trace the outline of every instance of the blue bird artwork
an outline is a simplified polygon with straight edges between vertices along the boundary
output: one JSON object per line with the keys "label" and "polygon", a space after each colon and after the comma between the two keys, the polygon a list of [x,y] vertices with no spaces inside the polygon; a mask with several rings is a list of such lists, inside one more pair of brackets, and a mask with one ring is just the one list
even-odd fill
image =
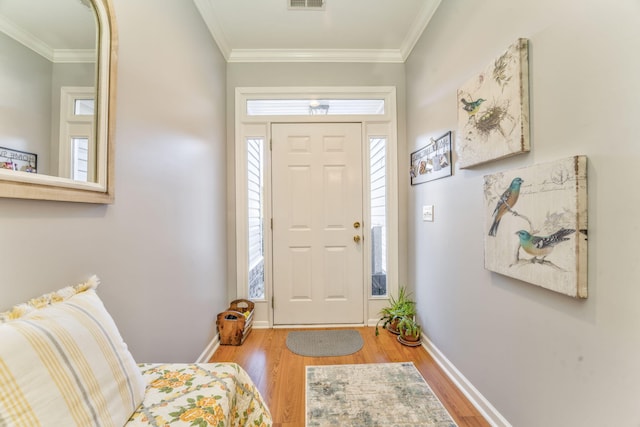
{"label": "blue bird artwork", "polygon": [[539,236],[533,235],[524,230],[519,230],[516,234],[519,238],[519,245],[525,252],[533,256],[530,260],[533,263],[544,263],[546,257],[554,250],[555,246],[570,239],[567,236],[575,232],[575,229],[568,229],[562,228],[549,236]]}
{"label": "blue bird artwork", "polygon": [[585,156],[574,156],[569,158],[534,165],[509,172],[500,172],[484,176],[484,233],[484,263],[487,270],[529,283],[576,298],[588,298],[587,219],[587,181],[586,172],[587,160]]}
{"label": "blue bird artwork", "polygon": [[469,118],[474,117],[480,108],[481,104],[487,100],[480,98],[474,101],[468,101],[464,98],[459,99],[463,105],[463,110],[467,112]]}
{"label": "blue bird artwork", "polygon": [[511,212],[517,215],[513,210],[513,207],[518,200],[520,193],[521,186],[524,181],[521,177],[517,177],[512,180],[510,186],[502,193],[492,214],[494,219],[489,231],[489,236],[496,236],[500,222],[506,212]]}

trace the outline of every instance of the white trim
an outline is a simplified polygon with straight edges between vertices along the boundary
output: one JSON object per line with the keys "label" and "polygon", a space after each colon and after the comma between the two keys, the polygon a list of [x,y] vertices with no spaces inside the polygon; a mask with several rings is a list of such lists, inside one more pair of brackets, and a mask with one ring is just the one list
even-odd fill
{"label": "white trim", "polygon": [[109,170],[109,144],[113,144],[115,139],[111,137],[111,132],[115,130],[110,128],[113,122],[109,115],[113,112],[110,108],[110,103],[116,102],[112,97],[112,88],[115,83],[115,74],[111,75],[112,59],[116,59],[115,52],[112,57],[112,40],[117,42],[116,35],[112,38],[112,33],[117,29],[111,27],[111,21],[108,17],[107,1],[93,1],[98,22],[98,57],[96,99],[95,103],[96,115],[94,124],[96,143],[95,149],[96,165],[95,181],[104,191],[108,191],[107,173],[114,173],[113,169]]}
{"label": "white trim", "polygon": [[[392,86],[366,86],[362,87],[236,87],[235,92],[235,116],[234,120],[235,136],[235,247],[236,294],[238,298],[246,297],[248,292],[247,268],[243,261],[247,259],[246,182],[246,151],[243,144],[247,137],[265,137],[268,144],[271,138],[270,131],[271,123],[288,122],[286,123],[359,122],[363,123],[363,140],[367,140],[371,136],[385,136],[387,140],[387,163],[388,191],[387,195],[388,215],[388,251],[387,290],[389,295],[397,292],[398,283],[398,214],[396,208],[398,199],[397,172],[397,145],[396,88]],[[385,113],[380,115],[346,115],[278,116],[247,116],[246,103],[248,99],[280,99],[306,99],[311,100],[321,98],[352,99],[368,98],[385,100]],[[265,300],[267,304],[267,318],[270,326],[273,322],[271,270],[272,257],[271,250],[271,229],[267,225],[271,220],[271,181],[270,158],[271,152],[267,149],[265,155],[265,236]],[[377,313],[370,313],[375,305],[371,302],[387,298],[370,298],[370,282],[365,280],[363,284],[364,312],[364,321]],[[364,225],[369,223],[368,212],[364,212]],[[364,159],[368,159],[368,149],[366,147]],[[366,246],[369,239],[365,239]]]}
{"label": "white trim", "polygon": [[209,344],[195,362],[196,363],[207,363],[211,358],[220,346],[219,334],[216,334]]}
{"label": "white trim", "polygon": [[497,410],[449,360],[444,355],[427,337],[423,332],[422,337],[422,346],[433,358],[449,378],[471,403],[493,427],[511,427],[511,425]]}
{"label": "white trim", "polygon": [[263,237],[265,249],[264,256],[265,300],[268,300],[271,262],[270,253],[270,227],[266,227],[271,221],[270,208],[270,172],[269,127],[266,123],[248,124],[243,123],[237,118],[241,117],[239,103],[236,103],[236,110],[235,177],[235,190],[236,226],[235,230],[236,260],[236,280],[238,284],[236,290],[238,298],[248,298],[248,270],[245,262],[248,258],[248,245],[247,196],[247,152],[245,143],[247,138],[264,138],[263,150],[265,150],[265,164],[264,177],[265,191],[264,198],[265,202],[264,211]]}
{"label": "white trim", "polygon": [[95,63],[97,59],[97,53],[96,49],[54,49],[46,43],[6,18],[0,15],[0,31],[8,36],[49,61],[55,63]]}
{"label": "white trim", "polygon": [[[207,363],[213,356],[220,346],[219,334],[216,334],[212,340],[209,343],[201,354],[194,363]],[[255,329],[270,329],[269,322],[265,321],[254,321],[252,328]]]}
{"label": "white trim", "polygon": [[[376,124],[374,120],[366,126],[366,137],[367,141],[372,137],[385,136],[387,140],[386,149],[386,183],[387,229],[387,248],[388,254],[395,254],[387,258],[387,296],[371,296],[369,291],[369,300],[389,299],[389,295],[396,294],[398,290],[399,272],[399,244],[398,240],[399,220],[397,208],[399,195],[398,184],[397,158],[398,154],[396,110],[396,94],[394,90],[385,101],[385,114],[389,119],[387,123],[381,122]],[[371,291],[371,281],[369,279],[368,290]],[[371,272],[370,264],[366,271]],[[366,185],[370,194],[369,184]],[[367,155],[367,162],[371,159]]]}
{"label": "white trim", "polygon": [[416,17],[416,18],[409,30],[405,39],[401,45],[400,50],[401,57],[403,58],[403,63],[408,58],[415,45],[418,41],[441,3],[441,0],[438,0],[433,2],[425,2],[424,6]]}
{"label": "white trim", "polygon": [[75,181],[68,178],[63,178],[56,176],[30,173],[22,171],[13,171],[5,169],[0,169],[0,181],[7,181],[21,183],[36,184],[44,186],[50,186],[98,192],[105,192],[105,186],[100,183]]}
{"label": "white trim", "polygon": [[[396,88],[391,86],[363,86],[359,87],[236,87],[236,119],[240,124],[248,123],[295,122],[313,123],[322,122],[372,122],[379,123],[392,121],[396,124],[396,107],[392,105],[396,103]],[[307,100],[328,99],[384,99],[386,105],[384,114],[368,115],[310,115],[288,116],[249,116],[245,107],[247,99],[303,99]]]}
{"label": "white trim", "polygon": [[252,49],[233,49],[223,31],[210,0],[193,0],[207,27],[217,45],[227,62],[249,63],[256,62],[340,62],[357,63],[361,62],[368,63],[404,63],[431,20],[441,1],[427,2],[417,15],[400,46],[399,49]]}
{"label": "white trim", "polygon": [[366,326],[369,327],[375,327],[378,323],[379,319],[377,318],[369,318],[367,321]]}
{"label": "white trim", "polygon": [[356,323],[354,324],[316,324],[308,325],[304,324],[304,325],[299,324],[289,325],[273,325],[272,329],[312,329],[335,328],[351,328],[362,327],[366,326],[362,323]]}
{"label": "white trim", "polygon": [[86,137],[89,141],[88,165],[87,176],[90,183],[96,182],[96,156],[97,146],[94,134],[95,122],[93,115],[76,115],[74,112],[75,101],[79,99],[90,99],[95,101],[96,88],[90,87],[78,87],[62,86],[60,90],[59,132],[58,169],[58,177],[73,179],[71,137]]}
{"label": "white trim", "polygon": [[[371,244],[370,233],[365,234],[365,230],[370,230],[371,219],[370,215],[371,211],[371,191],[370,178],[371,174],[370,133],[370,128],[379,126],[376,124],[372,124],[365,122],[361,122],[361,137],[362,141],[361,146],[362,176],[361,180],[362,190],[362,210],[361,225],[363,234],[362,247],[363,254],[362,277],[362,292],[365,297],[362,307],[362,318],[365,323],[369,315],[369,298],[371,294],[372,285],[371,270],[371,258],[372,248]],[[385,98],[385,110],[388,102]]]}
{"label": "white trim", "polygon": [[0,31],[32,50],[46,59],[53,62],[54,52],[52,48],[41,40],[3,16],[0,16]]}
{"label": "white trim", "polygon": [[225,59],[228,61],[231,53],[228,41],[221,29],[222,27],[219,23],[216,17],[216,14],[209,0],[193,0],[197,8],[214,40]]}
{"label": "white trim", "polygon": [[238,63],[247,62],[251,63],[262,62],[322,62],[345,63],[402,63],[407,59],[403,57],[400,50],[394,49],[302,49],[232,49],[226,60],[230,63]]}
{"label": "white trim", "polygon": [[97,53],[95,49],[55,49],[53,52],[53,63],[96,63],[97,57]]}
{"label": "white trim", "polygon": [[258,321],[254,320],[252,328],[255,329],[270,329],[271,327],[269,321]]}

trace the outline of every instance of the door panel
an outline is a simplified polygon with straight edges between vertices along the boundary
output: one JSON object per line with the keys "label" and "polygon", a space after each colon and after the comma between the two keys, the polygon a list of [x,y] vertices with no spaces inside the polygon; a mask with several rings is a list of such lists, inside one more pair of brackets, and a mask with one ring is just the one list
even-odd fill
{"label": "door panel", "polygon": [[362,323],[364,298],[362,241],[354,242],[354,236],[361,236],[362,228],[354,229],[354,221],[362,222],[362,150],[361,125],[357,123],[327,124],[273,124],[272,129],[272,174],[274,320],[274,324],[323,324]]}

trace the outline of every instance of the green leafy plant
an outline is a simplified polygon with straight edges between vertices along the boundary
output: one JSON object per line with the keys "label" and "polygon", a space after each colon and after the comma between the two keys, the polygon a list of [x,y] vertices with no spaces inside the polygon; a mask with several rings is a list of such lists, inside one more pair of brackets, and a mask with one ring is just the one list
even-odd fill
{"label": "green leafy plant", "polygon": [[402,338],[409,341],[416,341],[420,340],[421,332],[421,328],[415,319],[415,316],[403,316],[399,321],[397,326]]}
{"label": "green leafy plant", "polygon": [[414,317],[416,313],[415,302],[410,298],[410,294],[407,292],[405,287],[400,287],[398,293],[397,297],[390,296],[390,305],[384,308],[380,312],[380,318],[377,323],[375,329],[375,336],[379,335],[379,327],[381,323],[384,330],[391,324],[397,323],[404,317]]}

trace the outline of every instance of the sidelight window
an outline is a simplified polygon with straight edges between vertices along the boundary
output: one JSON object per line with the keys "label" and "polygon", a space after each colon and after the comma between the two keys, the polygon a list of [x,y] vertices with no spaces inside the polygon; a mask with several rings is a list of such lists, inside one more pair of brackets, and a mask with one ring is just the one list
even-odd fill
{"label": "sidelight window", "polygon": [[248,258],[249,298],[254,299],[261,299],[265,298],[264,261],[264,161],[263,152],[264,138],[248,138],[247,143],[247,193],[248,197],[247,204],[248,226]]}
{"label": "sidelight window", "polygon": [[371,228],[371,282],[372,284],[371,295],[376,296],[382,296],[387,295],[387,201],[386,195],[387,189],[386,180],[387,176],[386,163],[386,151],[387,143],[386,138],[380,137],[373,137],[369,139],[370,149],[370,202],[371,210],[370,214]]}

